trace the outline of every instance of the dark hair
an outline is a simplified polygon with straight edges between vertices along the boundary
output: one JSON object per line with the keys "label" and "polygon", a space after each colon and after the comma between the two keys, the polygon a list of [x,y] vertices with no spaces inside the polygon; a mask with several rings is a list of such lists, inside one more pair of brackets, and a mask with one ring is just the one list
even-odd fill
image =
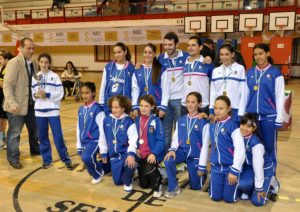
{"label": "dark hair", "polygon": [[227,43],[223,43],[225,44],[221,45],[220,50],[222,49],[226,49],[232,53],[236,52],[235,51],[235,50],[232,45],[231,45]]}
{"label": "dark hair", "polygon": [[[153,85],[158,83],[158,82],[160,75],[161,65],[158,60],[157,57],[154,57],[152,64],[152,83]],[[156,46],[154,44],[150,43],[149,42],[146,46],[146,47],[150,47],[155,54],[156,52]]]}
{"label": "dark hair", "polygon": [[179,41],[179,39],[176,33],[174,32],[170,32],[166,34],[165,33],[164,39],[170,40],[174,40],[175,46]]}
{"label": "dark hair", "polygon": [[47,53],[42,53],[38,56],[38,60],[39,62],[41,58],[47,58],[49,62],[50,65],[52,63],[52,59],[50,55]]}
{"label": "dark hair", "polygon": [[[218,96],[215,100],[215,102],[219,100],[220,100],[226,103],[229,108],[231,105],[231,103],[229,97],[228,97],[224,95],[220,95],[222,96]],[[231,111],[230,111],[228,115],[231,115]]]}
{"label": "dark hair", "polygon": [[202,101],[202,97],[200,93],[198,92],[191,92],[187,95],[186,99],[190,96],[195,96],[197,99],[198,103],[201,103]]}
{"label": "dark hair", "polygon": [[203,42],[206,44],[210,45],[214,45],[214,41],[212,39],[208,38]]}
{"label": "dark hair", "polygon": [[256,127],[255,131],[253,132],[261,139],[260,133],[259,132],[257,116],[255,114],[247,113],[243,115],[240,120],[240,125],[249,125],[253,127]]}
{"label": "dark hair", "polygon": [[153,112],[154,114],[158,114],[158,111],[156,103],[154,96],[148,94],[148,95],[141,96],[139,100],[139,104],[142,100],[145,101],[151,105],[152,106],[154,106]]}
{"label": "dark hair", "polygon": [[24,37],[26,38],[22,38],[19,43],[20,45],[20,47],[24,47],[25,45],[25,41],[35,42],[30,38],[28,37]]}
{"label": "dark hair", "polygon": [[119,102],[120,107],[123,108],[124,108],[124,112],[128,114],[131,112],[131,101],[127,96],[117,95],[112,97],[111,97],[108,102],[108,105],[111,110],[112,106],[112,102],[116,101]]}
{"label": "dark hair", "polygon": [[[260,43],[256,44],[253,48],[253,53],[255,49],[261,49],[265,52],[267,53],[270,52],[270,49],[268,45],[264,43]],[[269,55],[268,58],[267,57],[269,63],[272,64],[274,64],[274,61],[273,60]]]}
{"label": "dark hair", "polygon": [[96,93],[96,86],[94,82],[84,82],[81,87],[81,89],[84,87],[88,88],[92,93]]}
{"label": "dark hair", "polygon": [[13,58],[15,56],[13,55],[9,52],[5,50],[0,50],[0,57],[1,55],[4,59],[9,60]]}
{"label": "dark hair", "polygon": [[202,44],[202,43],[201,39],[197,36],[194,35],[194,36],[189,37],[189,40],[193,40],[193,39],[197,40],[198,45],[201,46]]}
{"label": "dark hair", "polygon": [[79,74],[79,72],[74,65],[72,61],[69,61],[66,63],[65,70],[67,70],[67,65],[70,64],[71,64],[73,71],[75,76],[78,76]]}
{"label": "dark hair", "polygon": [[131,54],[129,49],[124,43],[120,42],[119,42],[117,43],[116,43],[114,47],[119,47],[125,52],[126,52],[125,58],[127,61],[131,61]]}

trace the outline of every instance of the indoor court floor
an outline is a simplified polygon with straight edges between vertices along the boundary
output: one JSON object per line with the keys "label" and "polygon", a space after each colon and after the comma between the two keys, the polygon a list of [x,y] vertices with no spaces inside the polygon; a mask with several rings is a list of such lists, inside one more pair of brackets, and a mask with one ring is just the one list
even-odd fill
{"label": "indoor court floor", "polygon": [[[277,171],[277,175],[281,185],[279,195],[279,199],[276,203],[270,202],[264,207],[257,208],[248,201],[240,201],[234,204],[227,204],[223,202],[214,202],[210,200],[207,192],[189,190],[187,185],[183,190],[181,194],[173,199],[157,198],[152,198],[150,190],[142,190],[134,181],[134,190],[130,193],[125,192],[122,186],[118,187],[114,186],[110,176],[105,176],[101,183],[94,185],[90,183],[91,178],[83,168],[82,163],[76,153],[76,131],[77,111],[81,103],[76,103],[73,97],[69,97],[62,102],[61,115],[64,137],[67,144],[69,153],[75,166],[74,170],[67,170],[63,163],[59,162],[55,148],[52,149],[54,162],[53,166],[45,170],[41,168],[42,162],[40,156],[30,157],[27,132],[24,128],[21,138],[20,146],[21,156],[21,162],[25,168],[17,170],[9,166],[6,160],[6,150],[0,150],[0,212],[22,211],[26,212],[59,211],[75,212],[80,211],[153,211],[244,211],[276,211],[285,212],[300,211],[300,115],[300,79],[294,79],[289,81],[287,88],[294,91],[292,107],[293,123],[291,131],[279,132],[278,153],[279,163]],[[99,79],[96,83],[99,89],[100,74],[83,74],[83,81]]]}

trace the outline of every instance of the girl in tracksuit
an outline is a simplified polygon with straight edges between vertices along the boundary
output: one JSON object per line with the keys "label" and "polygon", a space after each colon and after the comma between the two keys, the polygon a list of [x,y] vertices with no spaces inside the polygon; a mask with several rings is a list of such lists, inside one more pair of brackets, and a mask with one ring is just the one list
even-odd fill
{"label": "girl in tracksuit", "polygon": [[228,96],[231,102],[231,116],[233,120],[239,122],[238,109],[240,108],[242,91],[246,85],[245,72],[244,67],[233,60],[235,51],[233,47],[229,44],[223,44],[220,49],[220,58],[223,64],[214,69],[212,73],[210,89],[210,118],[213,119],[214,115],[213,110],[214,102],[217,97],[221,95],[225,95]]}
{"label": "girl in tracksuit", "polygon": [[68,155],[62,132],[61,124],[60,119],[60,102],[64,94],[63,87],[60,79],[58,75],[49,69],[51,62],[51,58],[49,54],[44,53],[38,56],[40,71],[32,79],[32,95],[35,102],[35,112],[36,120],[38,125],[40,148],[40,152],[43,159],[43,163],[42,167],[45,169],[49,168],[52,164],[51,144],[49,138],[48,133],[49,123],[51,128],[54,140],[55,145],[61,160],[65,163],[66,167],[70,169],[73,167],[70,157]]}
{"label": "girl in tracksuit", "polygon": [[131,99],[132,78],[134,71],[134,65],[130,62],[131,56],[129,49],[125,44],[121,43],[117,43],[113,48],[113,52],[116,59],[115,61],[112,61],[107,64],[106,65],[103,71],[101,87],[100,88],[99,101],[100,105],[104,108],[106,115],[108,115],[110,111],[107,105],[109,99],[114,96],[119,95],[126,96]]}
{"label": "girl in tracksuit", "polygon": [[[136,117],[138,114],[138,99],[142,96],[150,94],[155,98],[155,101],[158,106],[159,111],[166,112],[168,104],[168,82],[167,72],[161,72],[161,65],[155,56],[156,52],[156,46],[151,43],[146,45],[144,52],[144,64],[142,64],[140,68],[136,69],[132,78],[132,90],[133,108],[133,112]],[[159,117],[164,117],[160,112]]]}
{"label": "girl in tracksuit", "polygon": [[100,150],[103,149],[104,150],[108,148],[108,154],[110,161],[112,176],[115,185],[120,185],[124,184],[124,190],[130,192],[132,189],[132,179],[134,170],[136,166],[135,158],[137,145],[138,135],[135,123],[128,115],[131,109],[131,103],[128,97],[117,95],[109,99],[108,105],[111,110],[110,114],[104,118],[103,126],[104,134],[100,134],[100,140],[106,140],[100,146]]}
{"label": "girl in tracksuit", "polygon": [[154,97],[150,95],[144,95],[139,99],[140,105],[140,116],[137,117],[135,121],[139,134],[138,147],[137,151],[138,163],[139,185],[143,188],[147,188],[151,187],[153,191],[153,197],[158,197],[162,196],[161,186],[161,176],[160,172],[158,168],[158,164],[162,161],[164,156],[165,142],[163,127],[160,118],[153,114],[155,110],[156,105]]}
{"label": "girl in tracksuit", "polygon": [[220,96],[216,98],[214,105],[214,111],[215,117],[217,121],[210,125],[210,133],[211,143],[212,149],[210,158],[211,168],[211,176],[210,189],[209,194],[211,199],[215,201],[219,201],[223,200],[226,202],[231,203],[237,201],[237,197],[238,181],[242,166],[244,162],[245,158],[245,148],[243,138],[240,131],[238,123],[230,117],[230,99],[226,96]]}
{"label": "girl in tracksuit", "polygon": [[284,98],[285,86],[284,79],[281,73],[278,69],[271,65],[270,50],[267,44],[260,43],[254,46],[254,58],[258,66],[249,69],[246,75],[247,81],[247,85],[244,91],[243,97],[246,108],[246,112],[256,114],[258,121],[258,129],[264,142],[266,153],[271,156],[276,170],[277,162],[277,129],[282,127],[283,120]]}
{"label": "girl in tracksuit", "polygon": [[243,170],[239,182],[239,188],[243,193],[240,199],[247,199],[251,198],[251,202],[256,206],[260,206],[264,205],[267,201],[270,194],[275,194],[278,192],[279,186],[275,178],[274,166],[271,158],[265,151],[264,146],[257,135],[257,122],[255,114],[250,114],[248,113],[241,117],[240,129],[243,136],[246,148],[246,160],[243,166]]}
{"label": "girl in tracksuit", "polygon": [[78,112],[77,135],[77,151],[85,165],[89,174],[93,177],[91,183],[96,184],[100,182],[104,174],[103,167],[104,164],[107,164],[107,154],[102,153],[107,152],[107,148],[100,149],[100,151],[102,158],[102,163],[97,160],[97,154],[99,153],[99,142],[105,142],[104,140],[100,140],[100,134],[104,132],[101,131],[105,115],[99,103],[98,104],[95,100],[96,85],[92,82],[85,82],[81,89],[81,95],[84,102],[84,105],[80,107]]}
{"label": "girl in tracksuit", "polygon": [[200,190],[203,185],[205,181],[205,176],[209,145],[209,123],[204,119],[198,119],[198,109],[201,105],[201,95],[197,92],[191,92],[187,97],[186,101],[187,105],[188,114],[182,116],[178,119],[176,128],[174,133],[172,142],[171,147],[164,160],[168,178],[168,190],[165,194],[165,197],[172,198],[180,192],[176,178],[176,164],[184,162],[187,164],[189,179],[190,188],[194,190]]}

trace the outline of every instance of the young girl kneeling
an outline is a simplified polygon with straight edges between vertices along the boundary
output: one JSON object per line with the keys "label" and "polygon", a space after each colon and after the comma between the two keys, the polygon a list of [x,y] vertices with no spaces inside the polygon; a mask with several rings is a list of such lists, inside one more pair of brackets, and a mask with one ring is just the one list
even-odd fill
{"label": "young girl kneeling", "polygon": [[[189,175],[190,188],[194,190],[200,190],[204,183],[206,178],[204,174],[206,171],[206,166],[208,154],[209,144],[209,123],[204,119],[198,119],[198,109],[201,105],[202,100],[201,95],[197,92],[192,92],[187,95],[186,104],[188,112],[189,113],[179,118],[176,125],[176,129],[174,133],[172,142],[171,147],[169,151],[165,157],[164,162],[166,167],[168,179],[168,190],[165,194],[165,197],[172,198],[180,192],[176,178],[176,164],[186,162]],[[197,173],[199,169],[200,173]]]}
{"label": "young girl kneeling", "polygon": [[149,95],[145,95],[140,98],[140,116],[137,117],[135,121],[139,132],[139,137],[137,154],[138,158],[138,163],[139,183],[142,188],[146,188],[151,187],[154,192],[152,197],[158,197],[162,196],[161,185],[161,175],[158,169],[158,164],[163,160],[165,147],[165,142],[164,133],[162,125],[160,118],[153,114],[154,109],[155,111],[156,104],[153,96]]}

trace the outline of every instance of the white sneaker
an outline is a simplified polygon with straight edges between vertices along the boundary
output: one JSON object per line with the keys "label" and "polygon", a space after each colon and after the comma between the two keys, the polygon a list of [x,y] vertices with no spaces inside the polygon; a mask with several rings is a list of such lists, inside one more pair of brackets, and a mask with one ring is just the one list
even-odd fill
{"label": "white sneaker", "polygon": [[99,179],[95,179],[93,178],[91,182],[93,184],[97,184],[101,182],[102,181],[102,177],[97,178]]}
{"label": "white sneaker", "polygon": [[166,192],[164,196],[167,198],[171,198],[170,199],[181,193],[181,190],[177,187],[174,191],[168,192]]}
{"label": "white sneaker", "polygon": [[124,184],[124,190],[127,192],[131,192],[133,188],[131,183],[129,186],[128,186]]}
{"label": "white sneaker", "polygon": [[158,198],[162,196],[162,188],[161,190],[162,186],[161,184],[159,187],[159,190],[158,191],[154,191],[153,193],[153,197]]}
{"label": "white sneaker", "polygon": [[275,176],[272,176],[272,178],[270,184],[273,189],[270,189],[273,191],[271,192],[277,194],[278,193],[280,189],[280,185],[278,181]]}
{"label": "white sneaker", "polygon": [[244,200],[249,200],[249,196],[247,194],[243,193],[241,196],[241,199]]}

